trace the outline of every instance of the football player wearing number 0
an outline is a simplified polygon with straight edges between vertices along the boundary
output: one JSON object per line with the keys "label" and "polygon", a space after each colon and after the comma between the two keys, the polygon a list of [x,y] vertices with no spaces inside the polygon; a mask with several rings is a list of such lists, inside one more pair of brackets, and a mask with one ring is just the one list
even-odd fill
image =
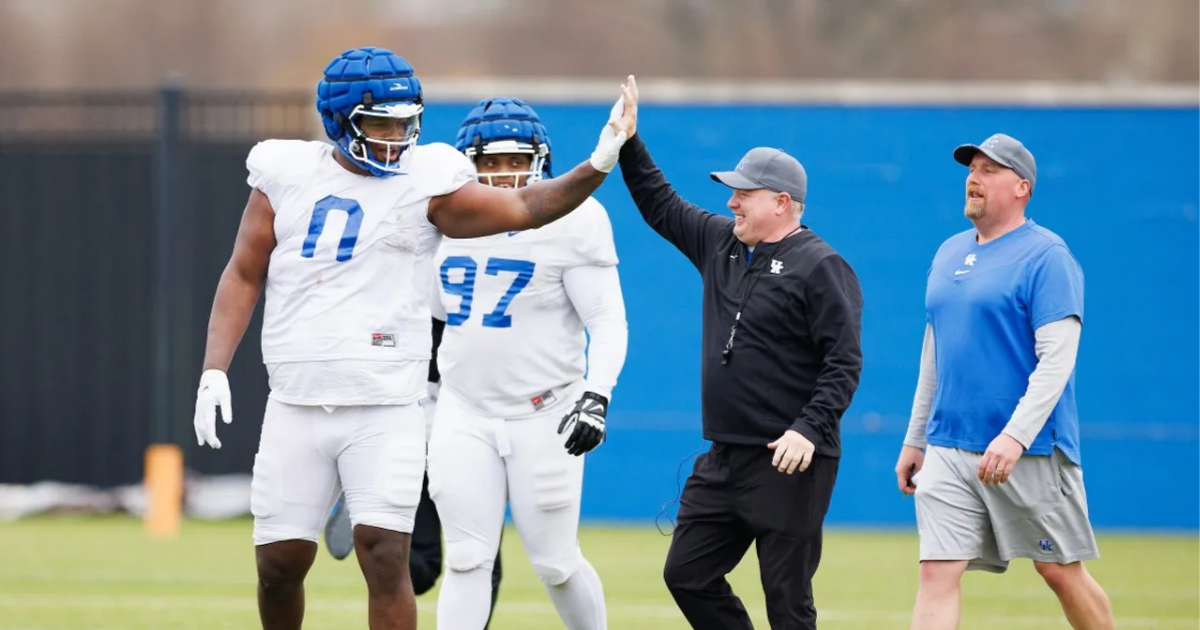
{"label": "football player wearing number 0", "polygon": [[[604,207],[591,198],[569,216],[548,226],[471,239],[443,239],[435,258],[440,300],[433,314],[447,323],[437,358],[442,382],[429,445],[429,490],[441,519],[446,545],[447,571],[439,594],[437,622],[440,630],[479,630],[488,621],[493,563],[497,554],[507,504],[528,557],[568,630],[599,630],[607,627],[602,581],[579,549],[578,528],[585,454],[604,442],[606,409],[626,356],[627,328],[611,226]],[[475,162],[480,181],[493,187],[519,191],[551,181],[551,141],[536,112],[518,99],[495,98],[482,101],[467,117],[457,135],[456,147]]]}
{"label": "football player wearing number 0", "polygon": [[221,276],[212,310],[195,414],[197,442],[219,449],[215,418],[231,421],[230,391],[226,372],[260,295],[265,291],[262,347],[270,388],[253,475],[251,496],[258,577],[258,605],[263,629],[299,629],[304,615],[304,579],[315,558],[319,531],[341,489],[353,521],[356,554],[367,584],[369,628],[416,628],[416,607],[408,570],[410,537],[425,470],[425,422],[418,402],[425,394],[431,345],[430,278],[439,233],[464,238],[538,228],[564,216],[585,202],[612,168],[624,139],[623,101],[618,101],[591,159],[555,180],[511,191],[478,184],[470,161],[446,144],[417,145],[423,108],[422,85],[406,60],[385,49],[369,47],[345,51],[326,66],[315,100],[330,143],[276,140],[256,144],[247,158],[251,191],[229,263]]}

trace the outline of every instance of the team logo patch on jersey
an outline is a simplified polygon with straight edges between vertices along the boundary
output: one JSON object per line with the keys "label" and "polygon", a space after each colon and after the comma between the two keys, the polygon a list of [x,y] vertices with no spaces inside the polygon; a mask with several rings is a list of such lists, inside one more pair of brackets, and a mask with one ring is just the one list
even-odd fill
{"label": "team logo patch on jersey", "polygon": [[371,342],[371,346],[382,347],[390,347],[388,348],[396,347],[395,335],[388,333],[372,333]]}
{"label": "team logo patch on jersey", "polygon": [[535,410],[539,410],[556,401],[556,398],[551,391],[547,390],[546,392],[531,398],[531,402],[535,409]]}

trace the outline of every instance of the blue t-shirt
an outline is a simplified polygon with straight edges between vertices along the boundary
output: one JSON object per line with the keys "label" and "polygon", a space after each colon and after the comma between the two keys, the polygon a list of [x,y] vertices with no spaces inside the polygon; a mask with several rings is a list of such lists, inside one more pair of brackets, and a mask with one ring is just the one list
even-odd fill
{"label": "blue t-shirt", "polygon": [[[1083,272],[1060,236],[1028,220],[1021,227],[981,246],[976,241],[974,228],[953,236],[940,246],[927,276],[926,316],[934,331],[937,387],[927,428],[927,442],[934,445],[982,453],[1003,430],[1028,387],[1028,379],[1037,364],[1034,331],[1043,325],[1076,315],[1083,322]],[[1078,416],[1073,372],[1058,403],[1026,453],[1049,456],[1056,447],[1075,463],[1080,463]]]}

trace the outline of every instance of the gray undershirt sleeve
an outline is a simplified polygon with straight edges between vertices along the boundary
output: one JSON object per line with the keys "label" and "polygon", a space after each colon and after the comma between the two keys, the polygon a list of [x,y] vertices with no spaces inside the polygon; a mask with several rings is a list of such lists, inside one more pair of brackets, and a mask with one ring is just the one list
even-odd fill
{"label": "gray undershirt sleeve", "polygon": [[[1026,392],[1019,402],[1009,422],[1003,431],[1027,448],[1031,445],[1056,405],[1075,367],[1081,333],[1081,323],[1077,317],[1072,316],[1042,326],[1035,331],[1035,353],[1038,358],[1038,365],[1030,376]],[[925,430],[936,389],[935,342],[931,326],[927,325],[923,344],[918,382],[904,445],[920,448],[926,447]]]}
{"label": "gray undershirt sleeve", "polygon": [[1076,316],[1070,316],[1064,319],[1045,324],[1035,331],[1035,352],[1038,358],[1038,364],[1030,376],[1026,394],[1021,399],[1003,432],[1016,440],[1027,449],[1036,437],[1058,402],[1075,367],[1081,333],[1081,322]]}
{"label": "gray undershirt sleeve", "polygon": [[926,445],[926,424],[929,417],[936,388],[935,347],[932,326],[927,324],[924,335],[917,386],[904,445],[923,449]]}

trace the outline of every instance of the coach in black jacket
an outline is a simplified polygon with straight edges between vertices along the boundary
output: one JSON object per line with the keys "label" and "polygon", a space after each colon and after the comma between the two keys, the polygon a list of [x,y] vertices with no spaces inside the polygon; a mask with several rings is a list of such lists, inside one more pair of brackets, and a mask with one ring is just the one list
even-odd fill
{"label": "coach in black jacket", "polygon": [[624,181],[646,222],[685,255],[703,276],[702,393],[703,435],[713,447],[698,459],[684,489],[663,578],[692,628],[731,629],[752,628],[750,618],[725,578],[756,540],[770,623],[773,630],[817,628],[811,585],[821,554],[823,521],[829,505],[841,453],[840,420],[858,386],[862,365],[860,342],[862,297],[857,277],[845,260],[800,221],[806,192],[806,173],[798,161],[778,149],[758,148],[749,151],[733,171],[712,174],[712,178],[733,189],[728,205],[734,218],[707,212],[679,197],[652,160],[639,134],[631,137],[624,146],[619,159]]}

